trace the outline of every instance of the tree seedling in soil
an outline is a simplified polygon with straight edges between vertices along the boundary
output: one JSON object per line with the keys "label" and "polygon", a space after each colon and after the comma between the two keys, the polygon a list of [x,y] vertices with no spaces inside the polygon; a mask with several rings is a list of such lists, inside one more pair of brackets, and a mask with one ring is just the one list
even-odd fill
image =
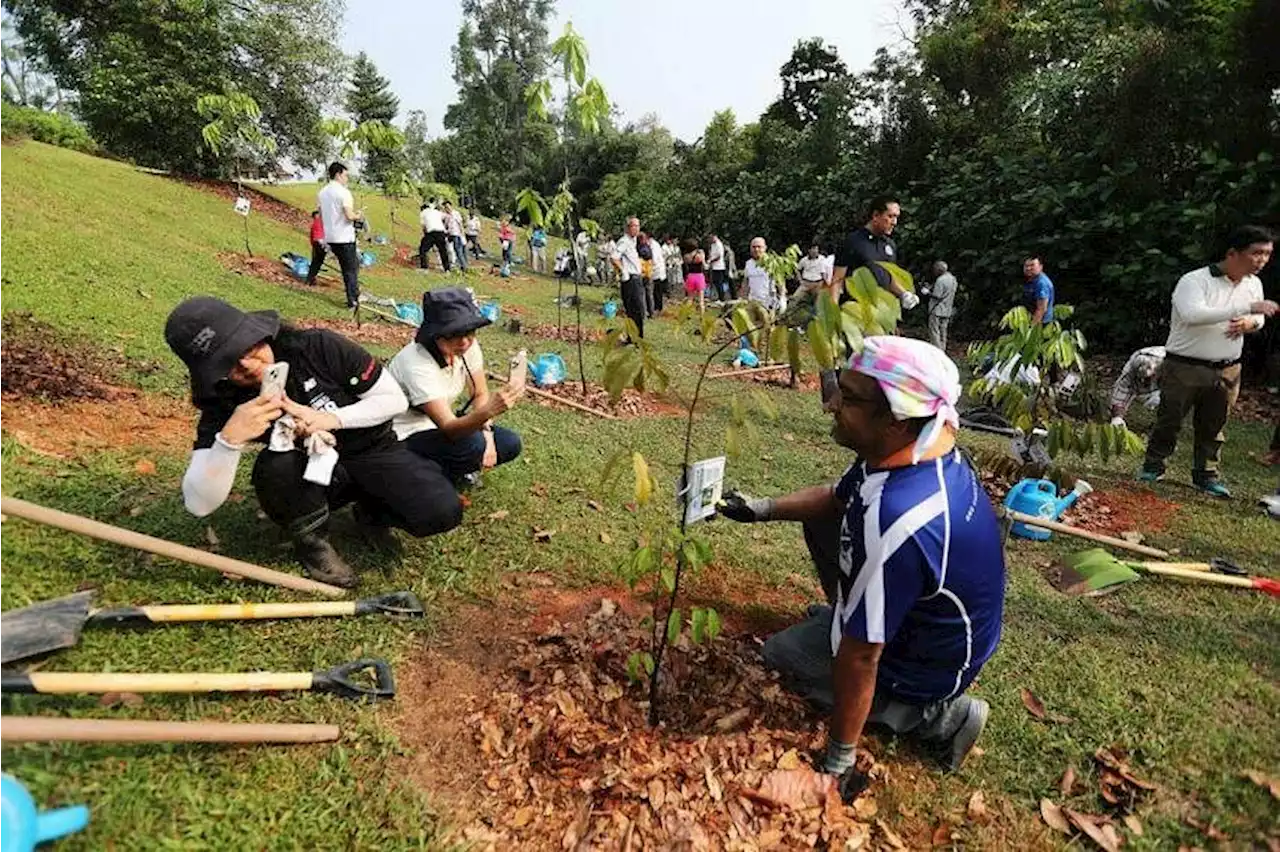
{"label": "tree seedling in soil", "polygon": [[[203,95],[197,99],[195,107],[200,116],[208,120],[201,130],[205,145],[216,157],[229,159],[233,171],[239,198],[244,196],[241,174],[245,160],[259,164],[277,151],[276,141],[264,132],[261,125],[261,110],[257,102],[249,95],[231,85],[221,94],[212,93]],[[243,216],[246,254],[252,257],[249,239],[248,210]]]}

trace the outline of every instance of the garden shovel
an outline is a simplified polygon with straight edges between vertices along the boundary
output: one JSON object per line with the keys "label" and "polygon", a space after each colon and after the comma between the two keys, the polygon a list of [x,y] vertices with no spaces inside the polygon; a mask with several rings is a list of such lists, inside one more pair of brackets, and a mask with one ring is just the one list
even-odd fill
{"label": "garden shovel", "polygon": [[77,645],[84,627],[132,627],[156,625],[168,623],[342,616],[376,614],[407,616],[423,616],[425,611],[418,598],[410,592],[396,592],[355,601],[326,601],[295,603],[256,603],[213,605],[172,605],[138,606],[99,610],[91,609],[94,591],[85,591],[4,613],[0,618],[0,662],[6,663]]}
{"label": "garden shovel", "polygon": [[28,694],[187,693],[290,691],[318,691],[329,692],[348,699],[387,699],[395,696],[394,678],[389,663],[376,659],[362,659],[319,672],[177,673],[121,672],[91,673],[61,672],[20,672],[6,671],[0,674],[0,692]]}
{"label": "garden shovel", "polygon": [[1223,560],[1206,563],[1123,562],[1099,547],[1062,558],[1059,567],[1058,589],[1071,594],[1098,593],[1115,586],[1139,580],[1140,572],[1196,582],[1255,589],[1275,597],[1280,597],[1280,580],[1265,577],[1241,575],[1237,566]]}

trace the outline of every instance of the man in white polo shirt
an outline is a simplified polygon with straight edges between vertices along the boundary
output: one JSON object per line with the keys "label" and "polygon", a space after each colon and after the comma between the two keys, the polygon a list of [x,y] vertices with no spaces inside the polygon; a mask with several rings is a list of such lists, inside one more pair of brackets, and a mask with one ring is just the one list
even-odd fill
{"label": "man in white polo shirt", "polygon": [[1213,497],[1230,498],[1230,492],[1220,478],[1218,468],[1224,437],[1222,431],[1239,391],[1243,335],[1261,330],[1266,316],[1274,316],[1280,307],[1275,301],[1264,299],[1258,274],[1270,261],[1275,239],[1273,233],[1259,226],[1242,226],[1229,234],[1224,260],[1182,275],[1173,293],[1169,336],[1159,380],[1160,404],[1139,480],[1152,483],[1164,477],[1166,459],[1173,453],[1181,423],[1188,410],[1192,411],[1195,444],[1192,476],[1195,487]]}
{"label": "man in white polo shirt", "polygon": [[431,249],[435,248],[438,252],[443,270],[449,273],[451,266],[448,250],[448,242],[444,215],[436,207],[436,198],[431,198],[428,202],[422,203],[420,210],[420,222],[422,233],[419,249],[419,261],[421,269],[429,269],[428,256]]}
{"label": "man in white polo shirt", "polygon": [[745,275],[739,296],[753,302],[757,302],[768,310],[785,309],[785,292],[782,286],[774,280],[761,262],[767,251],[767,246],[763,237],[756,236],[750,242],[751,256],[744,267]]}
{"label": "man in white polo shirt", "polygon": [[339,162],[332,162],[326,170],[330,181],[318,193],[317,206],[320,213],[326,244],[338,260],[344,283],[347,307],[354,308],[358,305],[359,290],[358,281],[359,258],[357,249],[355,223],[363,217],[355,210],[353,197],[347,186],[349,175],[347,167]]}

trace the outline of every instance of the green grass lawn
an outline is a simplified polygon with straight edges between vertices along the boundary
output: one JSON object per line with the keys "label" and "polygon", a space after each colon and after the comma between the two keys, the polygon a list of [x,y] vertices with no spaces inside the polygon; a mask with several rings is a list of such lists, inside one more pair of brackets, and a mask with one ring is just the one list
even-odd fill
{"label": "green grass lawn", "polygon": [[[1092,789],[1069,800],[1081,810],[1102,811],[1089,770],[1094,749],[1119,744],[1161,789],[1138,811],[1147,833],[1128,848],[1156,850],[1208,843],[1183,815],[1213,823],[1245,848],[1276,828],[1277,801],[1238,775],[1244,768],[1280,772],[1280,749],[1273,731],[1280,705],[1280,607],[1261,595],[1152,579],[1096,599],[1065,599],[1043,579],[1044,564],[1078,545],[1058,537],[1045,544],[1011,540],[1005,640],[976,687],[994,708],[979,758],[934,784],[882,791],[881,814],[893,826],[901,812],[941,815],[957,811],[979,787],[1030,824],[1041,796],[1058,799],[1058,779],[1073,764]],[[368,592],[410,588],[428,604],[428,618],[416,623],[355,619],[231,626],[193,625],[143,632],[87,631],[79,645],[46,662],[46,671],[303,671],[373,654],[402,666],[436,634],[460,600],[501,607],[511,577],[537,572],[565,586],[612,585],[628,543],[670,524],[670,502],[684,426],[674,416],[614,422],[524,403],[503,419],[526,437],[522,459],[486,478],[462,527],[435,540],[407,541],[404,563],[390,568],[346,546],[368,577]],[[90,828],[60,849],[318,849],[435,847],[446,814],[398,769],[403,750],[393,720],[413,707],[354,705],[326,695],[253,697],[148,696],[142,707],[100,707],[96,698],[6,697],[4,712],[91,717],[335,722],[344,728],[342,744],[301,747],[50,745],[4,746],[3,766],[26,782],[43,806],[85,802],[94,808]],[[124,363],[153,360],[161,367],[136,377],[149,390],[181,396],[186,376],[162,343],[163,318],[181,297],[211,292],[247,308],[275,307],[287,317],[345,318],[340,291],[290,289],[227,271],[214,254],[241,250],[241,223],[222,199],[118,164],[28,142],[3,148],[4,311],[23,311],[119,353]],[[197,546],[212,526],[225,554],[296,571],[271,525],[258,519],[245,464],[232,501],[204,522],[183,511],[179,489],[186,454],[132,447],[63,459],[37,453],[4,435],[3,492]],[[4,609],[97,585],[99,604],[295,599],[293,594],[254,584],[225,582],[210,573],[12,519],[3,527]],[[1259,570],[1280,563],[1280,528],[1251,505],[1276,482],[1249,457],[1264,450],[1271,430],[1263,424],[1231,424],[1224,472],[1239,497],[1231,503],[1215,503],[1170,480],[1155,493],[1181,504],[1176,520],[1147,540],[1189,559],[1225,554]],[[837,478],[850,458],[832,443],[815,395],[770,389],[783,415],[744,440],[742,457],[729,463],[730,482],[762,495]],[[706,527],[720,571],[750,572],[777,589],[812,587],[799,528],[781,525],[750,529],[720,522]],[[461,280],[533,322],[556,322],[554,281],[421,273],[389,262],[389,247],[381,247],[379,264],[361,275],[373,291],[414,300],[424,287]],[[620,493],[593,512],[582,489],[594,483],[606,458],[623,445],[642,451],[654,467],[660,497],[636,513],[625,511]],[[652,337],[672,363],[677,390],[690,391],[703,346],[666,320],[652,324]],[[721,454],[729,400],[747,387],[723,380],[709,383],[711,401],[694,434],[697,457]],[[481,332],[488,360],[497,365],[517,348],[560,352],[574,364],[571,345],[518,337],[496,327]],[[250,219],[256,254],[305,251],[306,235],[262,217]],[[1128,479],[1136,461],[1081,462],[1073,467],[1101,490]],[[1051,725],[1031,718],[1018,695],[1024,687],[1071,722]],[[960,826],[967,845],[995,848],[997,835],[976,826]],[[607,290],[587,289],[583,309],[594,327]],[[309,208],[312,187],[278,187],[270,191]],[[1170,468],[1184,480],[1189,457],[1185,440]],[[144,452],[158,464],[155,475],[139,475],[133,465]],[[533,525],[558,531],[546,544],[530,544]],[[599,378],[599,352],[587,347],[587,375]],[[971,445],[999,446],[989,438],[964,436]]]}

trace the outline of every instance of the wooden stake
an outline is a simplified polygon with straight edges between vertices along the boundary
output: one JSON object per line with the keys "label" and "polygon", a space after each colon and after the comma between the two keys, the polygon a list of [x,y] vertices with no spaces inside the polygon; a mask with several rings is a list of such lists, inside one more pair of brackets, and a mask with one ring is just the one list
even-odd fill
{"label": "wooden stake", "polygon": [[335,741],[340,737],[340,729],[333,725],[307,724],[245,724],[210,722],[181,722],[111,719],[75,719],[48,717],[6,716],[0,719],[0,738],[5,742],[39,742],[62,741],[91,742],[211,742],[234,743],[313,743]]}
{"label": "wooden stake", "polygon": [[[614,420],[618,419],[615,415],[563,398],[530,385],[526,385],[526,391],[537,396],[592,414],[603,419]],[[488,378],[506,384],[506,380],[490,372]]]}
{"label": "wooden stake", "polygon": [[790,364],[779,364],[770,366],[740,369],[729,371],[709,374],[709,378],[720,378],[771,372],[790,368]]}

